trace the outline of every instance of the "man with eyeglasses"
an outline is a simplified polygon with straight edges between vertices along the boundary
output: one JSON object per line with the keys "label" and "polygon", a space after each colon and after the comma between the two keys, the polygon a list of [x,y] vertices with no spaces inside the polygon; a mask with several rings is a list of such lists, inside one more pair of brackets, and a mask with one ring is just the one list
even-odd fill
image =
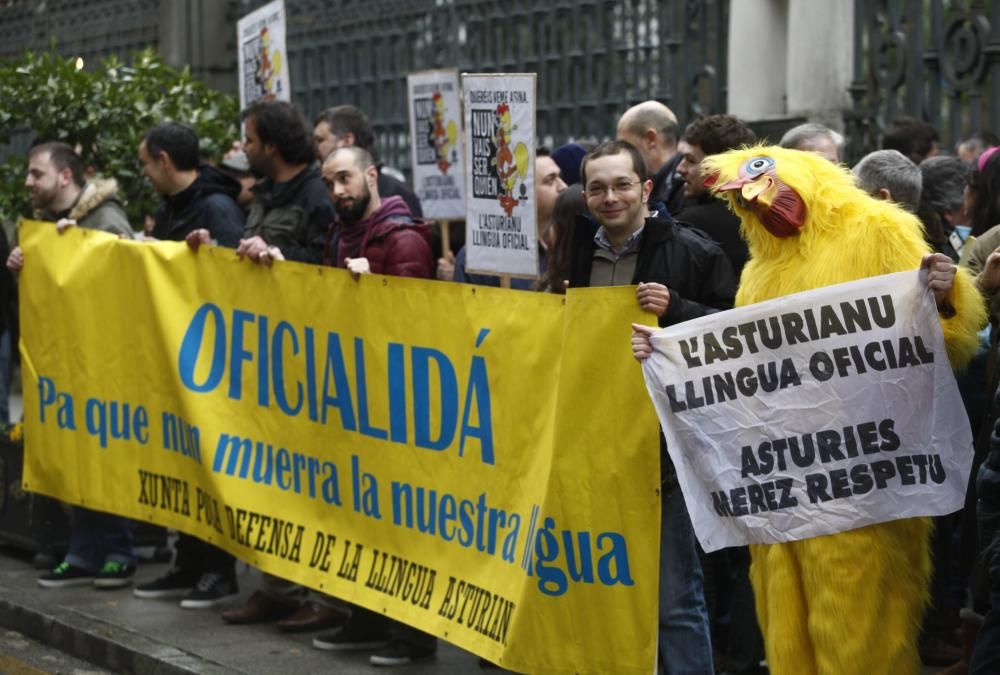
{"label": "man with eyeglasses", "polygon": [[[656,315],[659,326],[670,325],[733,307],[736,280],[731,264],[718,245],[698,230],[677,226],[667,214],[648,217],[647,204],[652,188],[643,159],[637,148],[625,141],[611,141],[598,146],[584,158],[581,171],[585,199],[594,220],[582,219],[574,233],[569,282],[570,287],[637,284],[637,302],[646,311]],[[668,675],[713,673],[713,665],[708,614],[703,591],[703,578],[691,522],[661,435],[661,464],[663,476],[660,574],[659,663]]]}

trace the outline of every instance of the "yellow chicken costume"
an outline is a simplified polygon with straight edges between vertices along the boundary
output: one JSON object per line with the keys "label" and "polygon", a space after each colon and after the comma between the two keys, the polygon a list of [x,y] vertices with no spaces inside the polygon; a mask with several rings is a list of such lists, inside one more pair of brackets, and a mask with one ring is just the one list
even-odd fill
{"label": "yellow chicken costume", "polygon": [[[783,544],[751,546],[751,577],[770,670],[775,675],[904,675],[921,671],[916,642],[926,601],[931,564],[928,546],[930,519],[913,517],[836,534]],[[742,273],[735,304],[742,306],[811,289],[889,273],[916,269],[928,251],[918,219],[894,205],[871,197],[855,186],[850,172],[813,153],[761,146],[741,149],[706,158],[702,167],[706,185],[730,202],[730,207],[741,219],[741,230],[749,245],[750,259]],[[978,349],[977,331],[986,323],[983,301],[964,270],[958,271],[941,321],[948,354],[954,367],[962,367]]]}

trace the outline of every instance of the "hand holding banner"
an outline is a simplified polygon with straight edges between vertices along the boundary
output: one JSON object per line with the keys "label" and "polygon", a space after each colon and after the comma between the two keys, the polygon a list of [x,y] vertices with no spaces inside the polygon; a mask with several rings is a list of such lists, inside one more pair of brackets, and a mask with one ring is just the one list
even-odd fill
{"label": "hand holding banner", "polygon": [[699,540],[706,551],[752,543],[776,543],[825,535],[900,518],[949,514],[962,507],[972,456],[970,427],[945,350],[937,308],[921,274],[904,272],[814,290],[705,317],[659,331],[651,338],[655,349],[643,369]]}
{"label": "hand holding banner", "polygon": [[624,338],[638,314],[632,288],[584,289],[561,297],[370,274],[353,281],[345,270],[286,262],[267,267],[240,260],[232,250],[204,245],[194,254],[182,243],[138,244],[79,227],[58,236],[51,224],[25,223],[21,238],[27,261],[20,280],[25,403],[25,488],[78,504],[180,529],[268,571],[387,615],[449,640],[510,669],[535,672],[647,673],[655,655],[659,485],[656,425]]}

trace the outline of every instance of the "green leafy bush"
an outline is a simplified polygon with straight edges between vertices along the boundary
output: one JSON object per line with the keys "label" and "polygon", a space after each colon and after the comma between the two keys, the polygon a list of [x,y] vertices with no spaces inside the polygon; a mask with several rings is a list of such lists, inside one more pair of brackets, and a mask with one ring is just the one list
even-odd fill
{"label": "green leafy bush", "polygon": [[[191,124],[199,134],[203,157],[219,159],[238,134],[238,102],[232,97],[209,88],[193,77],[188,69],[178,70],[163,63],[151,49],[136,53],[128,66],[112,56],[104,59],[95,70],[79,69],[75,59],[68,59],[56,53],[26,53],[19,59],[0,62],[0,145],[8,143],[15,136],[27,133],[38,140],[61,140],[80,147],[85,163],[95,166],[101,175],[117,178],[132,227],[140,230],[145,215],[153,212],[159,199],[140,175],[137,148],[144,132],[158,122],[170,120]],[[0,167],[0,220],[6,223],[31,214],[30,203],[24,181],[27,160],[22,156],[10,156]]]}

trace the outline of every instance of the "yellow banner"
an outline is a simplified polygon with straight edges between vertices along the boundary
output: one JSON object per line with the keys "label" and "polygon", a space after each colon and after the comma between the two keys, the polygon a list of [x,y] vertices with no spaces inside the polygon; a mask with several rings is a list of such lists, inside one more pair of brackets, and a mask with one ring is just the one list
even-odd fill
{"label": "yellow banner", "polygon": [[231,250],[208,246],[193,254],[184,244],[130,242],[76,227],[60,237],[51,224],[24,222],[20,237],[26,259],[20,283],[26,448],[24,488],[81,505],[175,528],[222,547],[252,565],[414,625],[515,671],[649,673],[655,661],[658,577],[659,486],[657,422],[629,347],[629,321],[641,319],[632,287],[576,290],[566,297],[374,275],[354,281],[346,271],[287,262],[266,267],[239,260]]}

